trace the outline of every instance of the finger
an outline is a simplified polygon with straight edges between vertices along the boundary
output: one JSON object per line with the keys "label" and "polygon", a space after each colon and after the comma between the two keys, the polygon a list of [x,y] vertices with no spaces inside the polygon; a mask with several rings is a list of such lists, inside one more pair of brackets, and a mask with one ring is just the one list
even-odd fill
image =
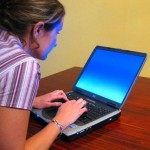
{"label": "finger", "polygon": [[81,114],[82,112],[81,116],[83,113],[88,111],[89,110],[85,107],[84,106],[81,110]]}
{"label": "finger", "polygon": [[54,105],[54,107],[58,107],[62,105],[64,103],[58,102],[55,102],[51,103],[52,108]]}
{"label": "finger", "polygon": [[66,95],[63,90],[59,90],[59,92],[58,90],[59,94],[64,95]]}
{"label": "finger", "polygon": [[67,101],[69,101],[69,100],[66,95],[65,93],[60,96],[64,96],[62,98]]}
{"label": "finger", "polygon": [[54,102],[52,103],[46,103],[46,107],[58,107],[62,105],[62,103],[60,102]]}
{"label": "finger", "polygon": [[61,90],[55,90],[54,93],[59,94]]}
{"label": "finger", "polygon": [[77,101],[77,103],[82,103],[83,99],[81,98],[80,97]]}
{"label": "finger", "polygon": [[68,101],[70,100],[66,99],[67,98],[63,95],[59,95],[55,96],[55,97],[53,101],[54,102],[58,100],[62,99],[67,102]]}
{"label": "finger", "polygon": [[60,94],[66,94],[62,91],[64,90],[55,90],[55,93]]}
{"label": "finger", "polygon": [[69,101],[69,100],[63,90],[56,90],[55,93],[59,95],[63,95],[63,97],[62,98],[67,101]]}
{"label": "finger", "polygon": [[81,106],[81,108],[86,106],[87,102],[85,100],[81,99],[77,100],[77,101]]}

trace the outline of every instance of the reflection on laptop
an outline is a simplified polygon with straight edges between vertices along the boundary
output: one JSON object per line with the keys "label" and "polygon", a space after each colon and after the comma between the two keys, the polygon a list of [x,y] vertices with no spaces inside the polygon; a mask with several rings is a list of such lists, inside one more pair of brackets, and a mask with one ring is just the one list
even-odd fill
{"label": "reflection on laptop", "polygon": [[[88,133],[93,130],[98,128],[119,118],[121,113],[121,109],[126,100],[143,66],[146,59],[147,54],[145,53],[124,50],[99,46],[96,47],[89,58],[76,81],[71,91],[66,93],[69,100],[82,98],[87,101],[88,112],[84,113],[76,122],[63,131],[63,135],[62,138],[70,141],[78,138]],[[51,108],[47,108],[42,110],[36,109],[32,110],[33,114],[40,116],[40,119],[44,120],[47,123],[49,123],[56,113],[58,108],[53,107]]]}

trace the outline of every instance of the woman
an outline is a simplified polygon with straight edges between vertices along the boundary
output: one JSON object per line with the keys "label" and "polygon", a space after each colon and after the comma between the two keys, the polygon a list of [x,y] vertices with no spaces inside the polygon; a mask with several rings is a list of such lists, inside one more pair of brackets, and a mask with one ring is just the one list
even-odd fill
{"label": "woman", "polygon": [[[65,94],[62,90],[57,90],[42,96],[36,97],[38,87],[40,78],[40,68],[38,63],[35,58],[42,60],[45,60],[52,49],[56,46],[57,34],[62,30],[65,11],[63,5],[59,1],[55,0],[2,0],[0,3],[0,149],[5,150],[29,150],[45,150],[49,148],[55,139],[67,126],[71,124],[87,110],[84,106],[86,102],[82,99],[70,101],[67,98]],[[41,108],[49,107],[51,106],[60,106],[56,115],[51,123],[50,123],[38,133],[32,137],[26,140],[29,117],[32,107]],[[55,100],[63,98],[66,102],[66,103],[55,102]]]}

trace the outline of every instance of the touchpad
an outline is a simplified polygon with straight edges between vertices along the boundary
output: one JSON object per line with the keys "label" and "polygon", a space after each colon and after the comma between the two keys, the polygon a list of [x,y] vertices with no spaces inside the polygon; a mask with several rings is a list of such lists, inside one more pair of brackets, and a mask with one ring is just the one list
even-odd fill
{"label": "touchpad", "polygon": [[49,107],[51,108],[47,108],[43,109],[42,113],[43,117],[47,118],[45,119],[50,119],[54,118],[57,112],[59,107]]}

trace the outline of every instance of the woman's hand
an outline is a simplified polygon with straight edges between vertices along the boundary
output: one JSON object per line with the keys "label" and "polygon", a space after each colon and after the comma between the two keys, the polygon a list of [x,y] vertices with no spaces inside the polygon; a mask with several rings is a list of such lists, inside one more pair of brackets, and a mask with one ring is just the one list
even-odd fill
{"label": "woman's hand", "polygon": [[60,106],[56,115],[54,118],[56,120],[62,124],[64,129],[68,126],[76,121],[83,113],[87,111],[87,108],[85,107],[86,103],[86,101],[82,99],[81,99],[77,100],[78,101],[74,100],[68,101]]}
{"label": "woman's hand", "polygon": [[56,90],[54,91],[49,93],[35,98],[33,103],[33,107],[40,109],[54,106],[60,106],[63,104],[60,102],[55,101],[61,99],[62,99],[67,102],[68,101],[68,97],[67,99],[66,95],[63,90]]}

